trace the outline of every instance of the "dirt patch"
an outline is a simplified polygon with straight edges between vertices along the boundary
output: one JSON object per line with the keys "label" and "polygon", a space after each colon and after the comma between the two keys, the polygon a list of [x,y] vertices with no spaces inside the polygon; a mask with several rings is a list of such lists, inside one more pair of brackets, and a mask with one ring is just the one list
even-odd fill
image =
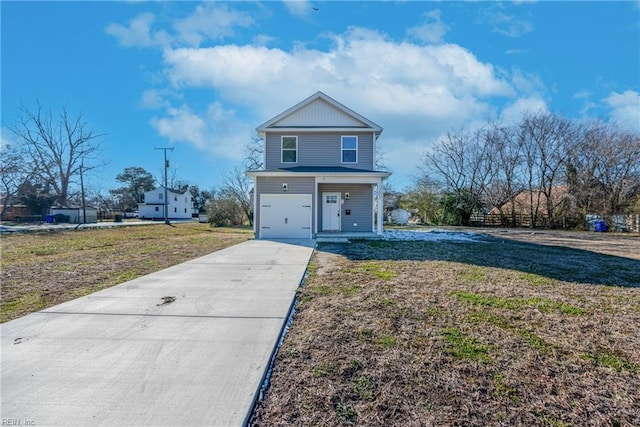
{"label": "dirt patch", "polygon": [[464,230],[466,231],[483,234],[497,238],[515,240],[543,245],[566,247],[640,260],[640,234],[634,233],[603,233],[572,231],[550,230],[504,229],[471,229]]}
{"label": "dirt patch", "polygon": [[157,225],[119,228],[63,231],[48,233],[34,233],[14,235],[2,235],[0,239],[2,246],[2,269],[1,274],[2,322],[112,286],[224,248],[248,239],[252,235],[246,230],[222,229],[211,228],[208,224],[178,224],[170,226]]}
{"label": "dirt patch", "polygon": [[488,237],[477,243],[423,242],[360,242],[320,245],[311,262],[314,267],[299,294],[298,311],[276,361],[269,391],[257,411],[254,425],[417,425],[548,425],[639,425],[640,347],[640,263],[631,257],[612,256],[604,246],[597,252],[580,247],[574,249],[514,239]]}

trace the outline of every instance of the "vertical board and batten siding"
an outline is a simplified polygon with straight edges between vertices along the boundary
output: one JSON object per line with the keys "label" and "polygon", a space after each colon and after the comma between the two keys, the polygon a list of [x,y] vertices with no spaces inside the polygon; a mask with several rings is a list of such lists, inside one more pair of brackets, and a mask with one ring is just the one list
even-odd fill
{"label": "vertical board and batten siding", "polygon": [[278,121],[277,125],[280,127],[297,127],[301,126],[312,127],[362,127],[366,124],[347,114],[343,111],[331,105],[323,100],[319,99],[285,117]]}
{"label": "vertical board and batten siding", "polygon": [[[350,195],[350,199],[344,200],[344,204],[341,207],[341,232],[369,232],[373,231],[373,189],[371,184],[320,184],[318,190],[318,197],[315,199],[318,206],[318,231],[322,232],[322,192],[340,192],[343,200],[347,191]],[[345,213],[348,208],[351,212],[350,216]],[[356,222],[357,226],[352,225]]]}
{"label": "vertical board and batten siding", "polygon": [[[266,170],[291,167],[342,167],[369,170],[373,170],[374,164],[373,132],[360,132],[328,133],[319,134],[315,133],[305,133],[288,132],[284,133],[267,133],[266,138]],[[281,137],[285,136],[298,136],[297,163],[281,163]],[[358,136],[358,146],[357,163],[342,163],[341,136]]]}
{"label": "vertical board and batten siding", "polygon": [[[257,181],[256,186],[255,197],[257,197],[256,210],[254,214],[256,230],[260,230],[260,195],[265,194],[309,194],[313,197],[315,186],[315,177],[260,177]],[[288,188],[286,193],[282,191],[282,183],[287,183]],[[311,225],[312,233],[315,228],[314,215],[312,215],[312,223]],[[311,210],[315,209],[314,205]]]}

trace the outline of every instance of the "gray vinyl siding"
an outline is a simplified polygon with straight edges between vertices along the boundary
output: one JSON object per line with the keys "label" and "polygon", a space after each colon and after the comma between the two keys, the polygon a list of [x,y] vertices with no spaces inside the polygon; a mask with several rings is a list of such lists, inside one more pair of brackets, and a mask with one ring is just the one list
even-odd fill
{"label": "gray vinyl siding", "polygon": [[[255,192],[256,202],[256,211],[254,214],[256,230],[260,230],[260,194],[310,194],[313,196],[315,185],[315,177],[258,177],[256,181],[256,188]],[[286,193],[282,191],[282,183],[287,183],[288,188]],[[312,230],[315,230],[315,224],[312,218]],[[314,205],[311,210],[315,209]]]}
{"label": "gray vinyl siding", "polygon": [[[346,232],[372,232],[374,221],[373,214],[373,193],[371,184],[320,184],[318,190],[316,201],[318,208],[318,231],[322,232],[322,192],[340,192],[343,200],[346,192],[348,192],[350,196],[348,200],[344,199],[344,203],[341,207],[341,231]],[[347,208],[351,211],[351,215],[346,215]],[[357,226],[353,225],[356,222]]]}
{"label": "gray vinyl siding", "polygon": [[[319,134],[315,133],[305,133],[288,132],[284,133],[267,133],[266,138],[266,169],[273,169],[300,166],[305,167],[343,167],[370,170],[374,170],[373,137],[373,132],[341,132]],[[358,163],[341,163],[341,136],[348,136],[353,135],[358,136]],[[297,163],[281,163],[281,139],[282,135],[298,137]]]}

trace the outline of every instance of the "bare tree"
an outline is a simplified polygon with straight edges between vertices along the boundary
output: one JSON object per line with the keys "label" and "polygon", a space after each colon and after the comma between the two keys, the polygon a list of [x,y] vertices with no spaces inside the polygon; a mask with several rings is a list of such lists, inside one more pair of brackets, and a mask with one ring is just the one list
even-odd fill
{"label": "bare tree", "polygon": [[2,186],[0,189],[0,194],[2,197],[2,219],[4,217],[8,207],[14,203],[17,198],[19,189],[21,185],[29,176],[29,170],[24,167],[24,162],[20,153],[15,146],[6,144],[0,148],[0,183]]}
{"label": "bare tree", "polygon": [[258,137],[254,137],[246,146],[244,151],[245,156],[244,165],[245,169],[251,171],[260,170],[265,167],[264,160],[264,142],[262,138]]}
{"label": "bare tree", "polygon": [[510,224],[516,225],[516,215],[515,198],[523,189],[523,184],[521,180],[522,154],[521,141],[512,127],[505,126],[498,122],[490,122],[483,133],[488,150],[492,153],[493,167],[490,172],[486,189],[484,194],[488,205],[498,208],[503,225],[508,223],[503,207],[509,203]]}
{"label": "bare tree", "polygon": [[235,167],[235,168],[226,173],[223,178],[223,185],[220,193],[235,200],[241,210],[251,225],[253,224],[253,219],[251,197],[250,193],[254,182],[246,176],[243,169],[239,167]]}
{"label": "bare tree", "polygon": [[65,107],[55,118],[51,112],[44,114],[39,103],[35,112],[22,105],[19,118],[9,129],[15,136],[24,160],[39,179],[47,183],[51,188],[57,203],[61,205],[66,205],[69,197],[70,187],[75,177],[79,175],[82,167],[84,172],[89,172],[102,165],[96,163],[99,150],[98,139],[102,136],[89,129],[81,113],[74,117],[70,116]]}
{"label": "bare tree", "polygon": [[572,154],[568,171],[568,177],[572,192],[576,197],[578,205],[585,210],[581,214],[593,213],[597,212],[606,216],[618,213],[622,213],[631,208],[640,194],[640,136],[616,126],[600,122],[592,122],[587,124],[580,140],[579,150],[575,150]]}
{"label": "bare tree", "polygon": [[486,142],[481,130],[469,132],[462,129],[455,132],[450,132],[436,141],[431,151],[426,154],[420,169],[423,177],[437,176],[441,178],[446,189],[452,193],[454,200],[450,200],[462,225],[469,225],[473,211],[480,207],[482,194],[487,190],[493,166],[493,159],[490,146]]}
{"label": "bare tree", "polygon": [[554,226],[556,221],[555,214],[555,208],[559,204],[557,186],[566,184],[565,175],[567,160],[574,149],[578,134],[577,126],[562,116],[550,113],[541,113],[533,115],[525,113],[519,127],[519,135],[526,158],[527,179],[530,202],[531,227],[534,227],[540,216],[540,207],[544,203],[549,226]]}

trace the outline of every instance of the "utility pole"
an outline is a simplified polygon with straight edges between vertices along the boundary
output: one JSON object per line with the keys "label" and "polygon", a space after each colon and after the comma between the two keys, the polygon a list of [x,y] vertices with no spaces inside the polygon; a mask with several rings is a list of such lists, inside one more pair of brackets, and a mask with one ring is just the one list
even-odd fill
{"label": "utility pole", "polygon": [[83,161],[80,167],[80,172],[81,192],[81,196],[83,211],[83,219],[82,223],[86,223],[86,207],[85,194],[83,180]]}
{"label": "utility pole", "polygon": [[169,163],[167,159],[167,150],[173,151],[175,149],[172,147],[164,147],[160,148],[155,148],[155,150],[164,150],[164,218],[165,224],[170,224],[168,217],[168,197],[167,182],[167,178]]}

